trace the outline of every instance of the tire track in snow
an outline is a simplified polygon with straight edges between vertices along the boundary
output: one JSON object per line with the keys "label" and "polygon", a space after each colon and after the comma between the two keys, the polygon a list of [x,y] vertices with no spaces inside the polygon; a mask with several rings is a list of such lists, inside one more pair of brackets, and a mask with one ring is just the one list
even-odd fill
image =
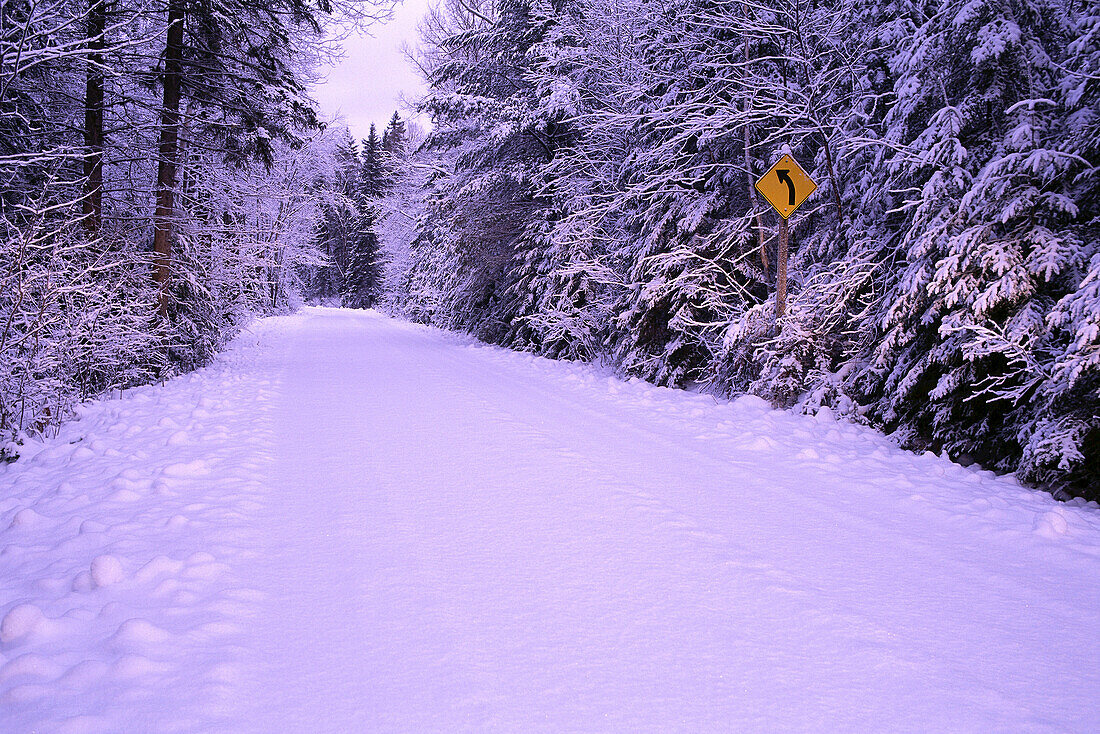
{"label": "tire track in snow", "polygon": [[30,458],[0,471],[0,731],[104,731],[552,731],[1089,730],[1099,722],[1085,692],[1100,684],[1097,644],[1083,631],[1095,627],[1100,529],[1095,509],[1068,506],[934,457],[904,454],[867,430],[768,411],[752,399],[722,406],[706,398],[601,376],[590,369],[472,345],[467,339],[370,315],[309,309],[303,315],[264,321],[209,370],[95,405]]}
{"label": "tire track in snow", "polygon": [[[590,370],[479,346],[434,331],[381,319],[313,312],[317,328],[338,330],[349,343],[344,361],[361,352],[363,387],[348,387],[347,402],[363,400],[359,418],[376,431],[355,428],[364,481],[355,480],[365,510],[340,509],[361,531],[378,564],[360,568],[361,609],[353,613],[370,643],[354,649],[367,661],[354,668],[370,690],[358,692],[361,718],[374,730],[582,730],[594,720],[601,730],[712,730],[737,725],[753,730],[864,729],[889,721],[896,730],[922,730],[946,716],[960,728],[1015,727],[1056,731],[1061,701],[1034,677],[1069,689],[1097,676],[1088,666],[1061,664],[1083,652],[1073,632],[1095,622],[1095,609],[1081,602],[1098,584],[1081,563],[1095,537],[1088,509],[1068,508],[1069,544],[1032,531],[1033,518],[1060,508],[1019,488],[931,457],[907,455],[866,430],[773,412],[750,400],[722,406],[697,396],[599,377]],[[1007,515],[952,510],[959,496],[1007,502]],[[1053,563],[1081,584],[1072,590],[1044,575]],[[347,332],[322,323],[325,318],[347,320]],[[1036,624],[1053,631],[1054,639],[1035,639]]]}
{"label": "tire track in snow", "polygon": [[[812,637],[826,633],[840,637],[879,676],[892,677],[904,703],[866,700],[857,690],[876,688],[866,679],[848,691],[871,711],[904,711],[914,724],[947,708],[971,715],[977,727],[986,715],[1009,725],[1035,691],[1020,683],[1010,695],[990,695],[988,711],[966,691],[941,690],[939,702],[913,697],[941,677],[969,678],[975,690],[998,690],[998,673],[962,652],[961,639],[983,639],[1018,675],[1042,658],[1052,661],[1046,673],[1071,688],[1081,673],[1052,662],[1074,654],[1076,633],[1092,616],[1088,592],[1051,582],[1046,572],[1053,563],[1094,590],[1097,580],[1082,556],[1093,558],[1099,536],[1096,510],[1070,508],[986,472],[961,468],[935,456],[904,453],[867,429],[771,411],[752,399],[721,406],[698,396],[593,376],[592,371],[482,346],[453,346],[447,360],[481,376],[488,389],[481,405],[514,433],[587,466],[595,488],[608,487],[637,510],[653,513],[656,530],[679,533],[700,553],[718,552],[758,599],[757,615],[800,639],[787,653],[804,658],[805,669],[831,670],[827,650],[814,655]],[[710,482],[691,483],[646,458],[671,453],[689,464],[711,466]],[[637,492],[647,473],[664,477],[665,487],[680,485],[679,491]],[[1060,632],[1054,655],[1031,632],[1037,624]],[[1049,516],[1068,517],[1061,537],[1043,531]],[[610,446],[629,445],[636,456],[620,455],[609,472]],[[819,687],[816,680],[803,680],[802,695]],[[897,639],[912,639],[911,653],[898,647]],[[1035,711],[1058,704],[1043,696]],[[974,592],[958,594],[959,581]],[[630,463],[647,467],[630,475]],[[1017,610],[1006,620],[1001,609]],[[964,496],[977,510],[958,502]]]}

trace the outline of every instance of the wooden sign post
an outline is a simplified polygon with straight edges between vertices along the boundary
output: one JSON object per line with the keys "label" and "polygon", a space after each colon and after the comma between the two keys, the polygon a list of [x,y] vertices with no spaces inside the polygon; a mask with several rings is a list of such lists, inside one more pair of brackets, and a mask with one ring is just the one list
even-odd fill
{"label": "wooden sign post", "polygon": [[785,314],[787,289],[787,267],[789,244],[788,219],[818,187],[791,156],[784,154],[755,184],[756,188],[780,215],[777,266],[776,299],[776,320]]}

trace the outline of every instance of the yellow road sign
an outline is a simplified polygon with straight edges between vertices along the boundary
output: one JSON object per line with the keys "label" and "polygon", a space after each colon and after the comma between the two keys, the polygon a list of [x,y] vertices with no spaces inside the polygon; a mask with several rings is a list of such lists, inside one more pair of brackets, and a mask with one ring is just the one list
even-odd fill
{"label": "yellow road sign", "polygon": [[791,156],[783,155],[755,184],[756,188],[779,213],[783,219],[787,219],[818,187]]}

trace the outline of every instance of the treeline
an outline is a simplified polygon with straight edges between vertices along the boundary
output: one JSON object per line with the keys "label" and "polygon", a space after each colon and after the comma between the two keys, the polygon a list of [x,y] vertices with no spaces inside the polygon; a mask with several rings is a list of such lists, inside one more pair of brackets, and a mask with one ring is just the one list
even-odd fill
{"label": "treeline", "polygon": [[0,5],[0,460],[16,456],[20,435],[42,433],[65,418],[74,402],[110,390],[145,383],[203,364],[249,316],[287,307],[314,270],[331,266],[318,243],[317,220],[338,187],[334,135],[323,132],[304,89],[313,65],[332,50],[327,39],[336,14],[342,22],[364,20],[368,12],[382,12],[382,4],[309,0],[86,0],[4,0]]}
{"label": "treeline", "polygon": [[[422,104],[435,126],[390,196],[391,208],[415,212],[416,224],[383,233],[389,306],[421,321],[467,330],[485,340],[554,357],[601,361],[662,385],[703,385],[728,394],[747,391],[808,412],[824,409],[883,428],[905,444],[979,462],[1055,491],[1100,498],[1100,158],[1100,5],[1094,0],[883,0],[447,0],[425,20],[420,63],[431,90]],[[755,193],[752,182],[789,150],[821,187],[792,219],[787,312],[776,318],[776,215]]]}
{"label": "treeline", "polygon": [[405,165],[410,141],[414,147],[423,136],[415,125],[411,130],[396,110],[379,138],[375,124],[371,124],[368,135],[358,145],[345,129],[332,150],[333,170],[331,195],[321,202],[317,221],[315,241],[324,259],[324,265],[303,269],[302,295],[306,300],[352,308],[371,308],[381,295],[383,263],[378,233],[389,213],[383,211],[383,201],[395,184],[398,173]]}

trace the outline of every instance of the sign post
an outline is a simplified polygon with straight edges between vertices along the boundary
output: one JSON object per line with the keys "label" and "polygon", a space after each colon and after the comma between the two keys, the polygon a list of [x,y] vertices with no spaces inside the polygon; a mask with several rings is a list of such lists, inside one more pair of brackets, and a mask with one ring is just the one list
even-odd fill
{"label": "sign post", "polygon": [[789,235],[788,222],[785,217],[781,217],[779,223],[779,238],[777,256],[776,308],[776,316],[777,320],[785,314],[786,302],[787,269],[789,246]]}
{"label": "sign post", "polygon": [[788,219],[817,188],[816,184],[790,155],[784,154],[755,184],[756,188],[780,215],[776,287],[776,316],[777,320],[784,315],[786,307],[787,266],[789,245]]}

